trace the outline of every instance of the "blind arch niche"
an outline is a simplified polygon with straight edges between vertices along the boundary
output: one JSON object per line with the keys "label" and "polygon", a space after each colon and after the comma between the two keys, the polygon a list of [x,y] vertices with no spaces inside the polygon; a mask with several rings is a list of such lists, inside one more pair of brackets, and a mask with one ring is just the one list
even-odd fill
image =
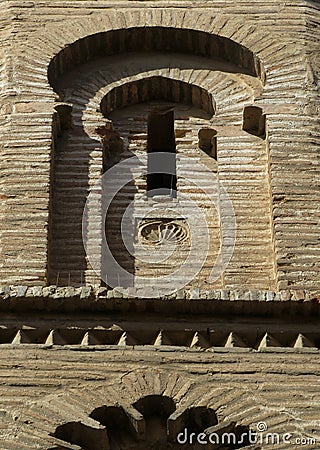
{"label": "blind arch niche", "polygon": [[161,51],[194,55],[205,57],[214,60],[223,60],[229,62],[232,67],[230,71],[242,73],[256,77],[265,83],[265,71],[259,58],[250,50],[244,46],[226,37],[195,30],[167,27],[135,27],[131,28],[112,30],[87,36],[78,40],[62,49],[51,61],[48,68],[48,81],[55,91],[61,76],[82,64],[98,58],[129,52],[150,52]]}

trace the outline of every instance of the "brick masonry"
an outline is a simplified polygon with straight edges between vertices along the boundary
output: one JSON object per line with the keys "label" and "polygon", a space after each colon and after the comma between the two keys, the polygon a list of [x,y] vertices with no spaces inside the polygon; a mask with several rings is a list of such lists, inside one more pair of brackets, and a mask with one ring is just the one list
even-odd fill
{"label": "brick masonry", "polygon": [[[259,150],[258,141],[252,138],[252,145],[247,134],[242,146],[239,131],[224,129],[220,130],[220,179],[230,191],[239,221],[237,246],[232,264],[225,274],[224,286],[228,288],[239,287],[244,283],[252,283],[252,288],[283,289],[288,288],[318,290],[317,231],[318,222],[317,155],[317,106],[317,80],[318,61],[315,49],[316,41],[313,34],[317,29],[317,8],[304,2],[293,2],[280,8],[273,2],[251,4],[246,2],[220,3],[206,4],[206,11],[198,4],[188,11],[180,4],[156,2],[154,9],[148,4],[131,2],[128,10],[122,1],[118,5],[86,2],[68,4],[57,2],[53,9],[46,1],[34,8],[32,3],[5,2],[3,8],[5,62],[2,74],[2,147],[3,173],[2,224],[2,283],[40,285],[46,284],[47,271],[50,177],[52,113],[56,96],[48,84],[47,69],[50,62],[62,48],[86,36],[112,29],[159,25],[208,31],[234,40],[252,50],[262,62],[267,80],[259,98],[255,95],[255,100],[267,115],[268,131],[267,148]],[[240,129],[241,102],[246,100],[235,86],[232,95],[220,87],[217,102],[222,111],[216,117],[216,125]],[[97,141],[88,151],[94,159],[89,184],[93,182],[99,171],[99,145]],[[229,163],[230,132],[239,142],[239,157]],[[249,181],[248,198],[237,192],[238,185]],[[254,166],[256,181],[250,171]],[[88,282],[95,281],[88,273]],[[198,78],[204,80],[200,72]]]}
{"label": "brick masonry", "polygon": [[[98,408],[123,408],[142,436],[142,449],[161,449],[160,444],[145,440],[144,428],[149,421],[136,410],[138,400],[158,396],[171,398],[175,409],[168,423],[172,434],[190,408],[212,409],[217,416],[216,430],[230,429],[231,423],[254,429],[257,423],[266,422],[269,431],[318,441],[294,445],[297,449],[318,449],[319,445],[319,206],[319,7],[316,2],[296,1],[287,2],[234,0],[226,1],[49,1],[3,0],[0,5],[0,252],[0,417],[0,448],[4,450],[119,449],[108,442],[110,429],[91,415]],[[223,237],[217,216],[212,217],[208,227],[215,239],[201,272],[186,287],[164,296],[152,285],[145,299],[134,289],[116,285],[115,289],[102,288],[83,251],[80,224],[85,199],[101,174],[104,147],[95,129],[110,120],[127,145],[120,157],[146,152],[146,110],[137,105],[137,85],[146,78],[166,89],[165,101],[184,100],[176,122],[177,155],[187,154],[196,161],[205,161],[232,198],[237,220],[237,238],[234,256],[223,275],[211,285],[205,284],[221,244],[228,246],[228,236]],[[266,116],[266,140],[242,130],[243,108],[255,104]],[[100,192],[90,206],[91,247],[99,260],[101,251]],[[218,162],[198,149],[198,129],[210,126],[217,131]],[[57,432],[61,426],[76,422],[79,432],[73,439]],[[144,28],[148,36],[143,43],[144,55],[133,38],[132,29]],[[145,180],[139,178],[122,196],[145,190]],[[177,165],[178,187],[190,194],[190,186],[182,181],[183,170]],[[209,49],[215,48],[225,60],[208,59]],[[134,269],[148,275],[151,266],[134,263]],[[118,110],[120,99],[132,98],[129,108]],[[169,41],[162,31],[152,32],[155,27],[171,28]],[[264,444],[258,448],[287,448],[287,444],[278,445]],[[112,49],[124,50],[126,44],[133,50],[126,56]],[[112,30],[124,30],[118,39],[110,38]],[[221,210],[221,222],[228,224],[229,216]],[[179,50],[172,59],[163,49],[169,46],[171,52]],[[69,129],[69,113],[72,106],[73,127]],[[115,224],[119,218],[119,204],[115,205]],[[165,269],[172,269],[178,260],[172,259]],[[162,99],[147,98],[149,105]],[[142,207],[133,194],[137,211]],[[131,128],[130,115],[138,119]],[[205,211],[205,197],[199,197]]]}

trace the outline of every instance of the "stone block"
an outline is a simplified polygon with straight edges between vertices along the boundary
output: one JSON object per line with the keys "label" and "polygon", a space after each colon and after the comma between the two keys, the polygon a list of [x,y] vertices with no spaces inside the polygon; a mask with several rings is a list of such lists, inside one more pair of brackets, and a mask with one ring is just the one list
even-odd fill
{"label": "stone block", "polygon": [[113,298],[118,299],[122,299],[124,296],[122,292],[121,293],[122,289],[121,287],[115,287],[113,291]]}
{"label": "stone block", "polygon": [[273,294],[275,293],[271,291],[267,291],[265,294],[265,297],[266,301],[274,301],[275,294]]}
{"label": "stone block", "polygon": [[25,296],[28,298],[39,298],[43,296],[43,287],[39,286],[35,286],[33,287],[29,287],[28,286],[27,291]]}
{"label": "stone block", "polygon": [[290,301],[291,299],[291,295],[290,291],[286,290],[280,290],[279,294],[281,299],[281,301]]}
{"label": "stone block", "polygon": [[55,294],[57,287],[55,286],[47,286],[49,287],[44,287],[42,290],[42,296],[45,298],[53,296]]}
{"label": "stone block", "polygon": [[13,286],[12,288],[11,286],[11,290],[10,294],[12,298],[13,297],[22,298],[26,296],[27,288],[27,286]]}
{"label": "stone block", "polygon": [[80,299],[83,300],[89,299],[91,295],[92,291],[92,287],[90,286],[83,286],[81,289]]}
{"label": "stone block", "polygon": [[295,301],[303,302],[305,299],[305,294],[303,290],[292,290],[291,293],[291,299]]}
{"label": "stone block", "polygon": [[10,298],[10,286],[0,286],[0,295],[3,299],[7,299]]}
{"label": "stone block", "polygon": [[184,289],[180,289],[179,291],[178,289],[176,296],[177,300],[184,300],[186,297],[186,293]]}
{"label": "stone block", "polygon": [[192,289],[188,292],[188,296],[190,300],[196,300],[200,299],[200,290],[198,289]]}
{"label": "stone block", "polygon": [[230,291],[228,290],[221,290],[221,300],[230,300]]}
{"label": "stone block", "polygon": [[250,300],[253,301],[260,301],[261,297],[261,292],[257,290],[251,290],[249,296]]}
{"label": "stone block", "polygon": [[113,299],[114,297],[114,290],[108,290],[107,293],[107,299]]}

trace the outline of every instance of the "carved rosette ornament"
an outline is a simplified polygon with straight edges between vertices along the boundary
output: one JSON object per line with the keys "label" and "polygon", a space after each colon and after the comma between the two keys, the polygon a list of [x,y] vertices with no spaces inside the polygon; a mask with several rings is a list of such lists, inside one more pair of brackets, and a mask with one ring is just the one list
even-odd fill
{"label": "carved rosette ornament", "polygon": [[147,219],[140,222],[138,233],[138,239],[142,244],[155,246],[159,246],[164,243],[170,243],[178,245],[187,245],[190,241],[190,231],[187,223],[185,220],[173,219],[175,220],[167,219]]}

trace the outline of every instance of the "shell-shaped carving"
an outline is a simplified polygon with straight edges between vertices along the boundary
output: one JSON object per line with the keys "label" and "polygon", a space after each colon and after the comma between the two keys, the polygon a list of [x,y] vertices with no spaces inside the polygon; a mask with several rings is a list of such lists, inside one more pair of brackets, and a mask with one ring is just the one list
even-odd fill
{"label": "shell-shaped carving", "polygon": [[183,220],[151,219],[142,222],[139,228],[139,239],[142,243],[156,246],[161,245],[165,243],[174,243],[182,245],[189,242],[189,228],[187,223]]}

